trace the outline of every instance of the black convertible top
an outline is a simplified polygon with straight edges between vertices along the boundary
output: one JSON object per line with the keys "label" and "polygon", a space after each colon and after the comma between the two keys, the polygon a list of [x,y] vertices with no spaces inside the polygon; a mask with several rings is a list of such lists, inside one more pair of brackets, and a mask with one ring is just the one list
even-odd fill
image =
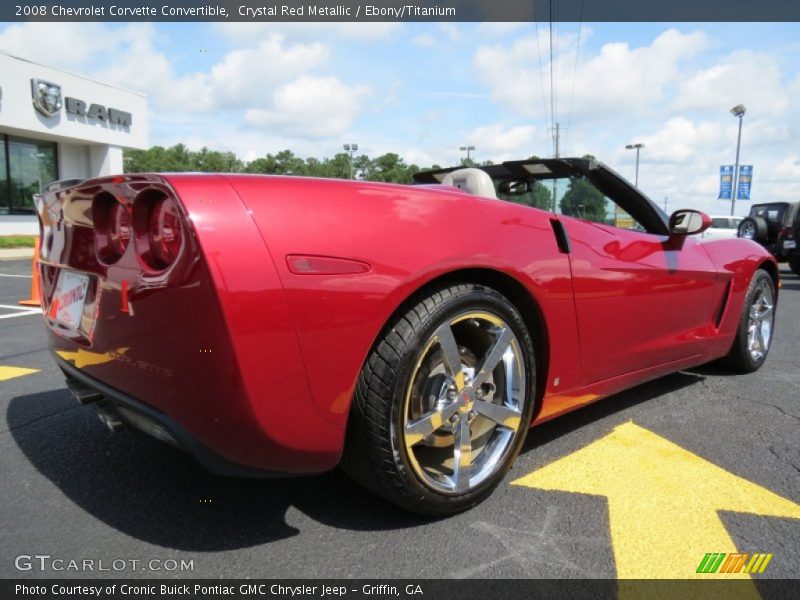
{"label": "black convertible top", "polygon": [[[668,236],[668,219],[661,209],[644,194],[624,178],[600,161],[582,158],[558,158],[556,159],[533,159],[514,161],[507,161],[499,164],[475,167],[485,172],[494,180],[510,180],[514,179],[547,180],[577,176],[585,177],[606,196],[613,199],[618,205],[646,228],[649,232]],[[434,184],[441,183],[445,175],[464,167],[451,167],[442,169],[419,172],[413,178],[416,184]]]}

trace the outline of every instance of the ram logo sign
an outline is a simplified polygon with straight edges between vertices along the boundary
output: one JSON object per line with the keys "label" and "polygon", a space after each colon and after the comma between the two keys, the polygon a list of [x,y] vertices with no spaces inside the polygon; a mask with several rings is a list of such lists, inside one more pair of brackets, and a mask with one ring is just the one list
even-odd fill
{"label": "ram logo sign", "polygon": [[[66,112],[78,116],[117,125],[121,127],[130,127],[132,123],[132,115],[128,112],[95,103],[89,103],[73,97],[65,97],[63,102]],[[61,111],[62,105],[62,94],[60,85],[39,79],[31,79],[32,98],[34,106],[41,114],[47,117],[52,117]]]}
{"label": "ram logo sign", "polygon": [[84,101],[71,97],[65,97],[66,112],[84,117],[97,119],[122,126],[131,126],[132,122],[132,117],[131,113],[112,108],[106,108],[105,106],[93,103],[88,105]]}
{"label": "ram logo sign", "polygon": [[61,89],[60,85],[39,79],[31,79],[32,101],[36,110],[46,117],[53,117],[62,107]]}
{"label": "ram logo sign", "polygon": [[712,574],[719,573],[739,573],[760,574],[764,572],[767,566],[773,557],[773,553],[706,553],[697,568],[696,573]]}

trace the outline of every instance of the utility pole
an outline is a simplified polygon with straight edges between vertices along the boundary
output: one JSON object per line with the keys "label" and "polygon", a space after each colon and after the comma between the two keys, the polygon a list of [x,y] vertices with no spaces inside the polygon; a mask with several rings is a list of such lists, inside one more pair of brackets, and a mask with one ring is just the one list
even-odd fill
{"label": "utility pole", "polygon": [[459,149],[461,152],[466,151],[466,159],[462,159],[462,165],[468,165],[468,164],[470,160],[470,152],[476,149],[475,146],[470,145],[460,146]]}
{"label": "utility pole", "polygon": [[735,164],[733,176],[733,180],[731,200],[731,216],[734,216],[736,198],[738,191],[739,165],[742,125],[743,117],[746,112],[746,106],[739,104],[730,110],[731,114],[739,119]]}
{"label": "utility pole", "polygon": [[[560,140],[560,124],[556,122],[553,136],[554,142],[554,158],[558,159],[560,154],[559,150]],[[552,212],[557,213],[557,179],[554,177],[552,181]]]}
{"label": "utility pole", "polygon": [[664,199],[664,211],[667,215],[668,213],[668,208],[667,210],[668,201],[668,197],[665,196]]}

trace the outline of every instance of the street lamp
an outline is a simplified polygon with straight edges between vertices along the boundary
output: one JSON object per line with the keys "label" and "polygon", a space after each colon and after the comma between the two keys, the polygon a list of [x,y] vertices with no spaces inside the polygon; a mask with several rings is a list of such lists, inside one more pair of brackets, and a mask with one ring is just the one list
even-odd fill
{"label": "street lamp", "polygon": [[461,151],[466,151],[466,159],[462,159],[462,164],[467,164],[467,163],[470,159],[470,152],[474,150],[475,150],[475,146],[468,145],[459,147],[460,152]]}
{"label": "street lamp", "polygon": [[640,150],[645,145],[641,143],[635,143],[633,144],[629,144],[624,147],[629,150],[634,149],[636,150],[636,157],[635,180],[635,185],[638,189],[639,164]]}
{"label": "street lamp", "polygon": [[733,216],[735,211],[735,203],[738,190],[738,179],[741,138],[743,117],[746,112],[746,106],[739,104],[730,109],[731,114],[739,119],[735,164],[733,176],[733,180],[731,200],[731,216]]}
{"label": "street lamp", "polygon": [[342,145],[344,149],[349,155],[350,179],[354,179],[354,171],[353,158],[355,153],[358,149],[358,144],[354,143],[350,144],[346,143]]}

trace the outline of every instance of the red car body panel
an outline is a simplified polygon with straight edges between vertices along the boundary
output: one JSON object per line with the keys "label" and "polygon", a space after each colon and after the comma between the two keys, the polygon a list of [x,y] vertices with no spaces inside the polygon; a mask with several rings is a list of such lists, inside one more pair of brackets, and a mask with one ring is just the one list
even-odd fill
{"label": "red car body panel", "polygon": [[[400,305],[429,282],[451,274],[498,273],[525,291],[538,308],[544,346],[537,423],[635,384],[725,355],[731,347],[749,280],[758,265],[775,262],[759,245],[738,239],[702,243],[616,229],[515,204],[471,196],[451,188],[281,177],[178,174],[174,175],[136,175],[96,180],[39,199],[43,244],[40,267],[46,312],[51,303],[59,270],[67,268],[91,275],[87,306],[96,309],[91,334],[75,337],[47,320],[53,350],[84,373],[167,414],[212,451],[236,464],[271,472],[316,473],[334,467],[340,458],[355,381],[374,342]],[[146,189],[157,189],[179,200],[184,212],[184,246],[177,262],[162,272],[149,272],[131,244],[116,264],[106,265],[94,255],[92,197],[105,190],[127,205]],[[286,263],[289,255],[332,257],[358,262],[363,272],[298,274]],[[551,221],[559,218],[571,240],[571,254],[560,251]]]}

